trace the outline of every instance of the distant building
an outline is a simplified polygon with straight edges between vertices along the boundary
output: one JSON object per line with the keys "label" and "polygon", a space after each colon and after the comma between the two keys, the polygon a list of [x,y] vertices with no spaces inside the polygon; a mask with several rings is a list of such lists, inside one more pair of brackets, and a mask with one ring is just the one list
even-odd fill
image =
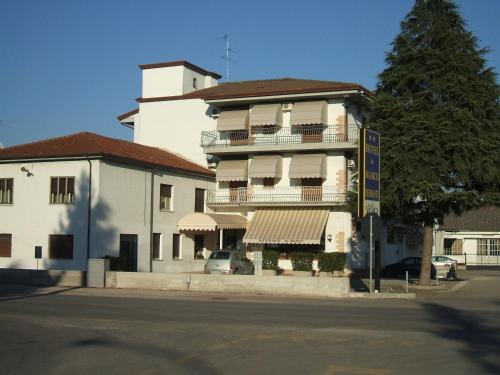
{"label": "distant building", "polygon": [[[161,149],[109,138],[90,133],[79,133],[71,135],[7,148],[0,150],[0,268],[85,270],[87,258],[122,257],[122,268],[132,271],[154,271],[161,272],[203,269],[204,261],[198,261],[206,251],[216,247],[216,243],[204,242],[205,249],[198,247],[190,237],[182,238],[176,227],[179,220],[190,212],[204,212],[206,191],[214,188],[214,173],[184,158]],[[35,246],[42,246],[42,259],[35,259]]]}
{"label": "distant building", "polygon": [[496,207],[484,207],[477,210],[466,212],[459,216],[451,214],[445,217],[443,223],[439,228],[435,230],[435,240],[434,255],[445,255],[457,260],[459,263],[471,265],[500,265],[500,208]]}

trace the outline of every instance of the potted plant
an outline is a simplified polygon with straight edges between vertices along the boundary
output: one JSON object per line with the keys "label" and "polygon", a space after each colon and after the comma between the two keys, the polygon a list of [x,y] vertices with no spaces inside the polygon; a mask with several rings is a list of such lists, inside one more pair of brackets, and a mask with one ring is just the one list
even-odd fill
{"label": "potted plant", "polygon": [[277,251],[269,250],[264,250],[262,253],[262,275],[265,276],[275,276],[278,268],[278,262],[279,254]]}
{"label": "potted plant", "polygon": [[313,264],[313,260],[314,254],[305,252],[296,252],[291,254],[291,258],[293,271],[293,276],[306,277],[312,276]]}

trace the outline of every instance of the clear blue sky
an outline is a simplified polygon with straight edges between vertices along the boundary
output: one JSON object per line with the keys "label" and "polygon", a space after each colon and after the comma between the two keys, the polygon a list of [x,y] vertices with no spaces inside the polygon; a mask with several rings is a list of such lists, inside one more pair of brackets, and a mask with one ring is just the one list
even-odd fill
{"label": "clear blue sky", "polygon": [[[232,80],[289,77],[357,82],[371,89],[375,87],[377,74],[384,68],[384,57],[399,29],[399,23],[412,7],[413,0],[285,1],[244,1],[62,0],[0,0],[0,141],[6,146],[86,130],[118,138],[132,139],[132,132],[118,124],[115,116],[136,107],[135,98],[141,96],[141,74],[138,64],[185,59],[210,70],[224,74],[224,42],[217,39],[227,31],[232,37],[232,47],[236,52],[230,74]],[[480,40],[480,46],[488,46],[493,50],[488,56],[489,65],[498,72],[500,60],[500,28],[498,24],[500,0],[459,0],[459,4],[469,27]]]}

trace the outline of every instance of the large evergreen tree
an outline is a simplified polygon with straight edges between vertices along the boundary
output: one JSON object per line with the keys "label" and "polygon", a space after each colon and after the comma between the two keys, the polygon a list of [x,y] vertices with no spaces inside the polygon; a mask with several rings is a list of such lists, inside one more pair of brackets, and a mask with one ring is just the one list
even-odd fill
{"label": "large evergreen tree", "polygon": [[477,39],[468,31],[456,5],[450,0],[416,0],[414,7],[401,23],[401,31],[392,44],[392,50],[386,57],[387,68],[380,74],[370,119],[371,127],[381,133],[382,152],[381,156],[382,182],[381,187],[382,213],[424,224],[424,242],[423,261],[420,284],[429,283],[430,261],[432,246],[432,227],[451,211],[458,213],[485,204],[500,204],[500,165],[499,88],[494,71],[486,67],[485,56],[488,50],[479,48]]}

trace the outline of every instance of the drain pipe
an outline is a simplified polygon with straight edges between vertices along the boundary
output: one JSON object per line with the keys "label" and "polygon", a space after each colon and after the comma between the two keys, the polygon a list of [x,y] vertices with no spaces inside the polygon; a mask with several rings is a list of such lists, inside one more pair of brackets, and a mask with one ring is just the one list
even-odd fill
{"label": "drain pipe", "polygon": [[87,261],[86,268],[88,271],[88,261],[90,257],[90,247],[91,225],[91,209],[92,187],[92,166],[91,162],[89,158],[87,158],[87,160],[89,164],[89,171],[88,192],[88,197],[87,218],[87,238],[86,255]]}
{"label": "drain pipe", "polygon": [[151,173],[151,187],[150,208],[150,271],[152,274],[153,270],[153,234],[154,204],[154,170],[152,170]]}

